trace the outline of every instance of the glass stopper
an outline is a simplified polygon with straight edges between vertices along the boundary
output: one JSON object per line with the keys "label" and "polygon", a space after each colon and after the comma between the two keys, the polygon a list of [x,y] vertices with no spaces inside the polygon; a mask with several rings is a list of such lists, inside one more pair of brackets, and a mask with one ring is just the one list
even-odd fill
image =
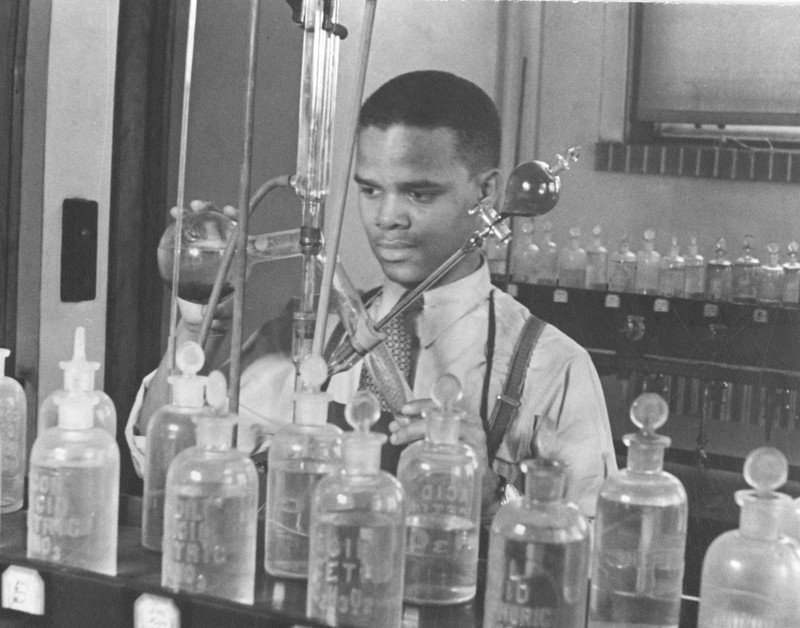
{"label": "glass stopper", "polygon": [[571,237],[574,238],[579,238],[581,235],[581,231],[579,227],[571,227],[569,231]]}
{"label": "glass stopper", "polygon": [[644,231],[644,239],[648,241],[652,241],[655,237],[655,231],[652,229],[648,229]]}
{"label": "glass stopper", "polygon": [[768,252],[772,255],[777,255],[779,252],[780,247],[778,243],[776,242],[771,242],[767,247]]}
{"label": "glass stopper", "polygon": [[199,372],[204,365],[205,357],[202,347],[197,343],[193,341],[188,341],[181,344],[176,353],[176,365],[181,372],[186,376],[192,376]]}
{"label": "glass stopper", "polygon": [[600,225],[598,225],[594,227],[593,226],[592,233],[595,238],[600,238],[600,237],[602,233],[602,229]]}
{"label": "glass stopper", "polygon": [[328,376],[328,367],[326,361],[320,356],[312,355],[303,360],[299,368],[299,376],[304,390],[318,390],[324,383]]}
{"label": "glass stopper", "polygon": [[654,434],[657,429],[666,423],[668,415],[669,409],[667,402],[661,396],[656,393],[643,393],[631,404],[630,417],[633,423],[645,434],[650,435]]}
{"label": "glass stopper", "polygon": [[716,246],[716,253],[721,257],[726,251],[726,242],[724,238],[721,238],[717,241]]}
{"label": "glass stopper", "polygon": [[208,375],[206,383],[206,401],[214,410],[227,408],[228,396],[227,382],[225,376],[219,371],[214,371]]}
{"label": "glass stopper", "polygon": [[452,411],[455,404],[463,398],[463,390],[460,382],[458,378],[450,374],[443,374],[437,381],[433,388],[431,396],[436,405],[446,411]]}
{"label": "glass stopper", "polygon": [[753,236],[749,234],[744,237],[743,242],[743,246],[745,253],[749,253],[752,247],[752,244]]}
{"label": "glass stopper", "polygon": [[789,253],[793,256],[797,254],[798,250],[800,247],[796,241],[793,241],[789,243],[788,248]]}
{"label": "glass stopper", "polygon": [[783,453],[773,447],[765,446],[753,450],[747,457],[743,469],[744,477],[748,484],[761,493],[771,492],[782,486],[788,480],[788,462]]}
{"label": "glass stopper", "polygon": [[345,412],[347,423],[358,433],[368,433],[370,429],[380,418],[380,402],[374,394],[365,390],[361,390],[356,392],[351,401],[347,406]]}
{"label": "glass stopper", "polygon": [[557,452],[557,426],[552,418],[545,416],[542,419],[536,431],[535,440],[536,449],[538,453],[539,457],[550,459],[554,458]]}
{"label": "glass stopper", "polygon": [[534,229],[534,225],[532,220],[526,220],[522,225],[521,229],[524,234],[527,235],[533,233]]}

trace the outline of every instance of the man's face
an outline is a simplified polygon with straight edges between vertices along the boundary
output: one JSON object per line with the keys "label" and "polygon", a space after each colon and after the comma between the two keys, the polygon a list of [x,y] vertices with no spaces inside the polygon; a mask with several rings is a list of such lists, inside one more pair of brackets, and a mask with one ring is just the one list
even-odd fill
{"label": "man's face", "polygon": [[[456,153],[455,133],[447,128],[425,129],[400,125],[393,125],[384,130],[374,127],[363,128],[359,135],[355,180],[359,187],[359,204],[362,220],[373,252],[387,277],[409,289],[424,280],[471,237],[478,225],[477,219],[467,214],[486,192],[485,180],[491,179],[492,192],[494,177],[488,173],[471,176],[467,167]],[[467,275],[477,267],[478,259],[473,256],[454,269],[441,283],[450,282]]]}

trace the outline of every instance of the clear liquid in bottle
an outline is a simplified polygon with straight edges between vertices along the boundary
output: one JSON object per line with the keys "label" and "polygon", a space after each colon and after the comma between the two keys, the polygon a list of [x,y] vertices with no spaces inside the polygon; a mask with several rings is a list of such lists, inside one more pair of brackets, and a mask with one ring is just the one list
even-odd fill
{"label": "clear liquid in bottle", "polygon": [[552,234],[553,224],[549,221],[544,221],[542,228],[543,234],[542,241],[539,247],[540,268],[537,280],[538,284],[551,285],[556,285],[558,278],[558,245],[553,239]]}
{"label": "clear liquid in bottle", "polygon": [[789,257],[788,261],[783,264],[784,274],[784,281],[782,293],[782,301],[783,305],[791,307],[796,307],[800,306],[800,265],[797,254],[800,247],[797,242],[793,241],[788,245]]}
{"label": "clear liquid in bottle", "polygon": [[581,230],[577,227],[570,228],[570,244],[562,250],[559,257],[558,274],[558,284],[565,287],[584,288],[586,283],[586,275],[587,257],[586,252],[580,245]]}
{"label": "clear liquid in bottle", "polygon": [[626,234],[621,240],[619,247],[611,256],[609,262],[608,276],[609,280],[608,289],[611,292],[626,293],[634,292],[637,260],[636,254],[630,251],[628,238]]}
{"label": "clear liquid in bottle", "polygon": [[515,236],[511,243],[511,275],[513,281],[529,283],[535,283],[538,274],[539,256],[539,248],[533,240],[534,230],[534,223],[533,218],[521,219],[521,226],[515,229]]}
{"label": "clear liquid in bottle", "polygon": [[716,242],[715,256],[707,263],[706,284],[705,295],[707,299],[718,301],[726,301],[731,300],[733,276],[731,263],[726,257],[726,243],[723,237]]}
{"label": "clear liquid in bottle", "polygon": [[652,294],[657,293],[659,285],[660,255],[654,248],[655,231],[651,229],[647,229],[644,233],[644,241],[643,248],[637,252],[636,257],[635,292],[643,294]]}
{"label": "clear liquid in bottle", "polygon": [[21,510],[23,504],[27,446],[26,439],[27,413],[27,400],[22,386],[12,377],[5,375],[5,361],[11,352],[3,347],[0,351],[0,496],[0,512],[5,513]]}
{"label": "clear liquid in bottle", "polygon": [[739,302],[752,303],[756,301],[757,293],[758,279],[760,268],[760,263],[758,259],[752,255],[752,240],[753,236],[748,235],[744,238],[743,245],[743,254],[733,262],[732,295],[732,299]]}
{"label": "clear liquid in bottle", "polygon": [[700,299],[704,297],[705,291],[705,285],[706,265],[704,257],[698,253],[697,239],[695,235],[691,236],[688,252],[685,257],[686,277],[683,291],[686,298]]}
{"label": "clear liquid in bottle", "polygon": [[586,251],[586,287],[595,290],[606,290],[608,283],[608,251],[602,243],[601,238],[602,230],[600,226],[595,226],[592,231],[593,237],[593,241]]}

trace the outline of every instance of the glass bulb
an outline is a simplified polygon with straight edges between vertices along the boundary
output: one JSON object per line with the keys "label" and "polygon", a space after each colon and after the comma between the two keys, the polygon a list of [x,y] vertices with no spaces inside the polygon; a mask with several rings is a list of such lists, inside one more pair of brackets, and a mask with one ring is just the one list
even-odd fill
{"label": "glass bulb", "polygon": [[510,174],[505,192],[505,198],[502,214],[507,215],[536,216],[545,214],[552,210],[558,202],[561,188],[560,178],[552,173],[549,165],[541,161],[530,161],[518,165]]}

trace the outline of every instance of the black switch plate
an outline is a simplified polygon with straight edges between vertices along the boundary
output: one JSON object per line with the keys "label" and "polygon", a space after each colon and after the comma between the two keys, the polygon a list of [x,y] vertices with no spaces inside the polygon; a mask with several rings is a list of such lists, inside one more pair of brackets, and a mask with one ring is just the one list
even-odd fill
{"label": "black switch plate", "polygon": [[96,283],[98,206],[97,202],[84,199],[73,198],[64,200],[62,208],[62,234],[60,296],[61,302],[77,302],[94,300],[96,296]]}

